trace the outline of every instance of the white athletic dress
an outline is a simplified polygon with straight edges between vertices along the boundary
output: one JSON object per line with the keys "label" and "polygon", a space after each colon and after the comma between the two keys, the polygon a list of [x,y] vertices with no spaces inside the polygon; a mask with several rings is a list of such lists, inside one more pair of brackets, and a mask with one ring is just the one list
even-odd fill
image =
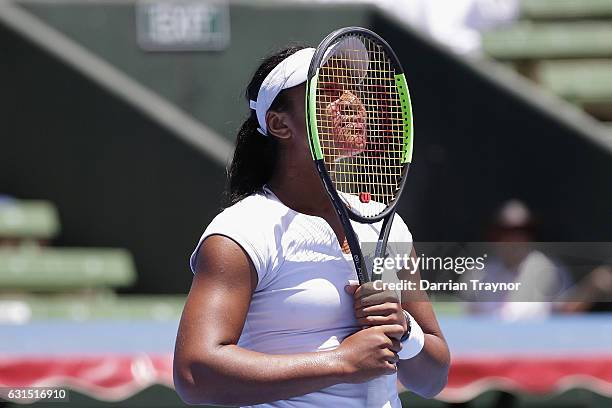
{"label": "white athletic dress", "polygon": [[[337,348],[344,338],[360,330],[354,315],[352,297],[345,292],[344,286],[357,279],[351,256],[342,252],[334,232],[324,219],[299,213],[285,206],[268,188],[244,199],[217,215],[204,232],[190,259],[191,270],[195,272],[196,256],[201,243],[210,235],[224,235],[239,244],[249,256],[258,274],[258,283],[253,295],[243,331],[238,344],[244,348],[268,354],[287,354],[322,351]],[[360,408],[365,407],[367,384],[339,384],[315,392],[285,400],[255,405],[259,408],[300,408],[327,407]],[[389,242],[412,243],[412,236],[400,216],[395,215]],[[381,223],[369,225],[352,223],[361,242],[376,242]],[[384,376],[387,380],[388,401],[383,407],[401,408],[396,386],[396,375]]]}

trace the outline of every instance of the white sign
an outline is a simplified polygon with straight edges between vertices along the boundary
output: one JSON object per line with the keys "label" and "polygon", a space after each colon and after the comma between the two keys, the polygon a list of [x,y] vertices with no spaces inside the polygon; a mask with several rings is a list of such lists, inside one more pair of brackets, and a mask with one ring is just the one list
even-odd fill
{"label": "white sign", "polygon": [[181,0],[167,1],[141,1],[137,3],[136,17],[139,44],[143,49],[151,51],[179,51],[220,50],[226,48],[229,44],[229,7],[226,2],[198,0]]}

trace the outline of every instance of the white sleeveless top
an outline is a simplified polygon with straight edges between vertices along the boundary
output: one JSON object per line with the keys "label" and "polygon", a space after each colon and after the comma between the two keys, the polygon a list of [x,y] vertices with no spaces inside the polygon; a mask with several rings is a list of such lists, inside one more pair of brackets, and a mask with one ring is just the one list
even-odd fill
{"label": "white sleeveless top", "polygon": [[[344,286],[357,279],[351,256],[342,252],[334,231],[323,218],[298,213],[286,206],[267,188],[261,193],[253,194],[218,214],[206,229],[190,259],[191,270],[195,272],[196,258],[201,243],[210,235],[222,235],[230,238],[242,247],[249,256],[258,274],[258,281],[238,345],[254,351],[273,354],[287,354],[322,351],[336,348],[344,338],[360,330],[354,315],[352,297],[345,292]],[[256,405],[259,408],[361,407],[365,406],[367,384],[338,384],[321,390],[291,399]],[[400,216],[396,214],[388,242],[412,243],[412,236]],[[382,222],[374,224],[353,223],[353,227],[361,242],[376,242]],[[401,408],[396,386],[396,375],[386,376],[388,400],[384,407]]]}

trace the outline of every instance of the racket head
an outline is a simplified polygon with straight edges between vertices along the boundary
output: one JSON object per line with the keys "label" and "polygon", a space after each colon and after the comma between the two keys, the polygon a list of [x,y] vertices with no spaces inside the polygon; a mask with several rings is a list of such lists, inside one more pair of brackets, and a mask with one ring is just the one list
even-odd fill
{"label": "racket head", "polygon": [[342,203],[351,219],[364,223],[378,222],[392,212],[401,194],[412,157],[413,137],[413,120],[410,96],[403,69],[397,57],[391,48],[381,37],[369,30],[359,27],[347,27],[332,32],[318,45],[309,69],[306,94],[306,120],[311,152],[320,175],[333,200]]}

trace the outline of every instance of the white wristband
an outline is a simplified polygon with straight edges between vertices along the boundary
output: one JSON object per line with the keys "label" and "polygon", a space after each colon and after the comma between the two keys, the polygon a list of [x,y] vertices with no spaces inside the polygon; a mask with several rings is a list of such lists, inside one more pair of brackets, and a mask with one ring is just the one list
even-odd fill
{"label": "white wristband", "polygon": [[416,321],[409,313],[405,312],[405,314],[409,319],[408,325],[410,329],[410,333],[408,338],[402,342],[401,341],[402,348],[398,354],[399,360],[406,360],[411,358],[415,356],[420,353],[424,346],[425,338],[424,334],[420,326]]}

